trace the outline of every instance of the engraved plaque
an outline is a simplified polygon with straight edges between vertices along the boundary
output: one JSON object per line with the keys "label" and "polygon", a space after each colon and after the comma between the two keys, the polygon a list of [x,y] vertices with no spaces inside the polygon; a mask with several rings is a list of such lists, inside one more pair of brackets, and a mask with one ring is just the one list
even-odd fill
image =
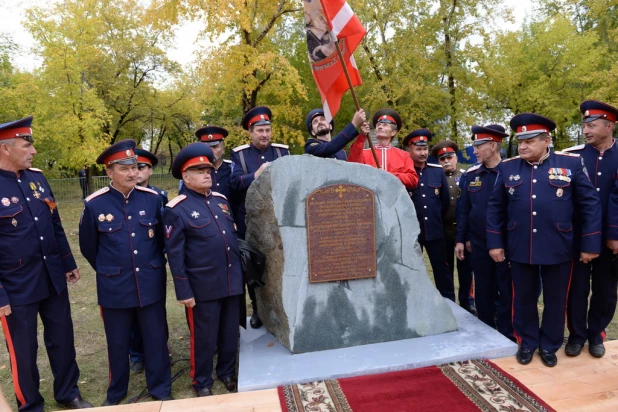
{"label": "engraved plaque", "polygon": [[310,282],[323,282],[376,277],[376,266],[375,214],[374,192],[361,186],[340,184],[323,187],[309,194],[305,200],[306,206],[309,272]]}

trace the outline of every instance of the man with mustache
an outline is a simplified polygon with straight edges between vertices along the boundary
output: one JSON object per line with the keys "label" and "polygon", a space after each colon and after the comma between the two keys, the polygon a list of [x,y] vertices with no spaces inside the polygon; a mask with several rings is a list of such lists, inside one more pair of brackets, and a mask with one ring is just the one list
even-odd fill
{"label": "man with mustache", "polygon": [[138,171],[134,140],[123,140],[109,147],[97,159],[97,164],[105,164],[107,176],[111,179],[111,184],[95,192],[87,198],[79,227],[79,240],[81,252],[96,272],[98,302],[106,334],[110,377],[104,406],[118,404],[127,394],[129,379],[129,361],[127,357],[132,321],[136,318],[142,337],[146,380],[149,393],[155,400],[171,400],[171,370],[167,344],[165,297],[166,293],[166,261],[164,253],[163,225],[161,219],[161,202],[159,193],[137,184]]}
{"label": "man with mustache", "polygon": [[428,143],[434,135],[427,129],[418,129],[408,134],[403,141],[403,145],[408,151],[419,179],[418,187],[409,192],[415,207],[420,229],[418,239],[419,243],[427,252],[433,272],[436,286],[442,296],[455,302],[453,273],[449,268],[447,262],[445,233],[443,219],[447,212],[450,204],[450,197],[446,177],[441,166],[427,163],[428,153]]}
{"label": "man with mustache", "polygon": [[327,122],[323,109],[314,109],[307,115],[306,122],[306,126],[307,130],[312,137],[305,144],[305,153],[319,157],[330,158],[346,161],[347,157],[344,147],[358,136],[357,128],[362,127],[365,135],[369,133],[369,126],[365,121],[367,116],[362,108],[355,113],[351,122],[338,134],[333,139],[331,137],[334,126],[334,120]]}
{"label": "man with mustache", "polygon": [[[573,266],[573,259],[577,236],[579,243],[579,259],[585,264],[599,256],[601,245],[602,210],[599,197],[585,172],[582,158],[578,155],[550,151],[551,133],[557,126],[551,119],[532,113],[516,115],[510,122],[511,128],[516,132],[519,156],[501,162],[499,172],[487,210],[487,246],[494,262],[505,262],[508,253],[513,284],[513,308],[512,315],[514,334],[519,344],[516,360],[523,365],[531,363],[534,353],[538,348],[543,365],[554,367],[557,363],[556,351],[563,345],[566,304]],[[542,279],[544,308],[540,329],[537,301],[539,271]]]}
{"label": "man with mustache", "polygon": [[475,315],[477,314],[474,301],[473,284],[473,274],[468,251],[468,260],[454,260],[455,248],[455,241],[457,226],[456,218],[457,206],[462,190],[460,186],[460,180],[465,170],[457,168],[458,158],[457,160],[458,146],[455,142],[448,140],[443,140],[434,145],[431,152],[432,156],[438,159],[439,164],[441,165],[446,176],[450,201],[449,207],[443,219],[444,227],[446,249],[445,250],[447,262],[452,276],[454,277],[455,261],[457,264],[457,270],[459,282],[458,298],[460,306],[469,312]]}
{"label": "man with mustache", "polygon": [[[252,143],[239,146],[233,149],[231,157],[232,165],[232,174],[230,180],[230,185],[232,192],[237,198],[238,205],[236,214],[237,234],[240,239],[244,239],[246,230],[245,218],[246,214],[245,203],[246,192],[253,181],[258,178],[271,162],[279,158],[290,154],[288,146],[283,144],[271,143],[272,128],[271,124],[272,112],[268,107],[258,106],[248,111],[242,119],[243,129],[248,130]],[[253,286],[248,285],[248,290],[252,305],[253,313],[250,320],[251,328],[259,328],[262,324],[258,312],[255,290]]]}
{"label": "man with mustache", "polygon": [[[395,110],[389,109],[381,109],[375,113],[372,120],[374,125],[376,138],[378,142],[375,148],[379,163],[379,168],[392,174],[400,180],[408,190],[416,187],[418,183],[418,178],[409,155],[404,151],[394,147],[391,144],[396,135],[401,128],[402,124],[400,116]],[[367,136],[362,133],[351,146],[348,161],[370,165],[376,167],[376,163],[370,149],[364,149],[364,147]]]}
{"label": "man with mustache", "polygon": [[82,398],[77,384],[80,374],[76,361],[73,328],[67,283],[76,283],[81,277],[65,234],[51,189],[41,170],[31,168],[36,151],[31,128],[32,116],[12,122],[0,124],[0,236],[3,245],[0,249],[0,318],[10,360],[10,366],[18,409],[24,411],[44,411],[44,400],[39,391],[40,383],[37,362],[37,316],[41,318],[44,329],[43,336],[54,380],[54,397],[59,404],[73,409],[92,408],[91,404]]}
{"label": "man with mustache", "polygon": [[[564,351],[569,356],[579,356],[585,341],[589,342],[589,353],[593,356],[599,358],[605,355],[604,341],[606,328],[613,318],[617,300],[617,278],[612,266],[614,255],[618,250],[615,241],[601,246],[602,251],[599,257],[587,263],[575,259],[567,309],[567,321],[569,332],[569,338]],[[608,207],[610,196],[615,183],[618,166],[618,150],[613,135],[618,114],[618,109],[600,101],[588,100],[581,103],[580,108],[583,117],[582,121],[583,133],[587,141],[586,144],[565,149],[564,152],[580,154],[589,173],[590,179],[601,199],[602,215],[603,222],[617,214],[617,210]],[[618,239],[617,233],[611,227],[604,227],[604,241],[610,239]],[[579,252],[576,247],[576,257]]]}
{"label": "man with mustache", "polygon": [[193,143],[182,149],[175,158],[172,167],[172,176],[185,182],[185,193],[168,203],[164,214],[166,245],[177,298],[180,303],[185,306],[191,341],[191,377],[197,397],[211,396],[213,364],[214,353],[218,355],[216,371],[218,377],[229,391],[235,391],[237,383],[235,371],[239,334],[238,322],[239,316],[239,298],[244,292],[239,246],[235,234],[236,229],[229,204],[224,195],[211,190],[213,182],[211,178],[215,158],[210,147],[201,143]]}

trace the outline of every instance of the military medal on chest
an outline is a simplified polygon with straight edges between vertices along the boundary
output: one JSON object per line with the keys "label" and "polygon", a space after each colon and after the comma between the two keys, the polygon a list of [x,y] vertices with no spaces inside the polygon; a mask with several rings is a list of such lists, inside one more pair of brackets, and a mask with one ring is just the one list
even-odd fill
{"label": "military medal on chest", "polygon": [[98,219],[100,222],[104,222],[105,220],[105,216],[104,214],[100,214],[98,217]]}
{"label": "military medal on chest", "polygon": [[508,192],[511,196],[512,195],[515,193],[515,189],[512,187],[511,187]]}
{"label": "military medal on chest", "polygon": [[5,197],[1,199],[1,202],[3,206],[9,206],[11,203],[9,199]]}
{"label": "military medal on chest", "polygon": [[16,227],[18,222],[17,221],[14,217],[12,220],[12,224],[15,228]]}
{"label": "military medal on chest", "polygon": [[223,203],[219,203],[218,206],[223,210],[221,211],[227,215],[231,215],[228,205]]}
{"label": "military medal on chest", "polygon": [[434,192],[436,194],[434,195],[439,195],[439,190],[437,187]]}
{"label": "military medal on chest", "polygon": [[154,231],[151,227],[148,232],[149,238],[153,238],[154,236]]}
{"label": "military medal on chest", "polygon": [[105,220],[108,222],[112,222],[114,218],[115,217],[111,214],[108,214],[105,216]]}
{"label": "military medal on chest", "polygon": [[558,188],[556,192],[556,196],[558,197],[562,197],[563,195],[563,190],[562,188]]}

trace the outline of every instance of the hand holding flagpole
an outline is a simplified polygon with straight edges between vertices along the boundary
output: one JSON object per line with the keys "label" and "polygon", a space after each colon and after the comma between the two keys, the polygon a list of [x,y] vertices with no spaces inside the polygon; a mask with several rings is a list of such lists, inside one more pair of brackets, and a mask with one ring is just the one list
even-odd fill
{"label": "hand holding flagpole", "polygon": [[[349,87],[349,89],[352,95],[355,105],[357,111],[361,109],[359,102],[353,87],[352,82],[346,64],[343,64],[344,60],[344,57],[342,53],[339,45],[339,41],[336,41],[335,44],[336,48],[339,58],[342,63],[343,70],[345,74]],[[370,136],[367,134],[367,140],[373,156],[376,163],[376,167],[381,168],[376,151]]]}

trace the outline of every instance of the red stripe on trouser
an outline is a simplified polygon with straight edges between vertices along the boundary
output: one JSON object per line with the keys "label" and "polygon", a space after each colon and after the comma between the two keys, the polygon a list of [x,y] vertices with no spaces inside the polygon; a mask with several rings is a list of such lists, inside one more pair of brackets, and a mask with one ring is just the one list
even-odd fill
{"label": "red stripe on trouser", "polygon": [[474,276],[472,276],[471,286],[470,287],[469,296],[474,299],[475,298],[474,291]]}
{"label": "red stripe on trouser", "polygon": [[607,335],[605,331],[603,331],[602,330],[601,335],[603,342],[605,341]]}
{"label": "red stripe on trouser", "polygon": [[514,281],[512,281],[512,315],[511,313],[512,318],[511,320],[513,327],[513,333],[519,345],[521,345],[522,341],[522,339],[517,333],[515,329],[514,320],[514,315],[515,309],[514,311],[515,301],[515,292]]}
{"label": "red stripe on trouser", "polygon": [[193,313],[193,308],[187,308],[187,319],[190,331],[190,375],[192,379],[193,384],[197,384],[194,379],[195,375],[195,335]]}
{"label": "red stripe on trouser", "polygon": [[566,300],[565,314],[565,318],[567,321],[567,328],[571,334],[573,331],[569,321],[568,312],[568,303],[571,284],[573,275],[574,261],[572,260],[571,264],[571,268],[569,278],[567,289]]}
{"label": "red stripe on trouser", "polygon": [[19,377],[16,359],[14,348],[10,331],[5,316],[1,317],[2,326],[5,336],[7,342],[7,346],[9,351],[11,364],[11,369],[13,380],[14,391],[17,398],[21,406],[23,406],[27,403],[21,389],[19,382]]}
{"label": "red stripe on trouser", "polygon": [[[109,354],[109,347],[108,349],[108,365],[109,375],[108,388],[111,384],[112,378],[111,363],[110,365]],[[100,307],[100,315],[104,324],[104,330],[105,328],[104,316],[103,311],[101,305]]]}

